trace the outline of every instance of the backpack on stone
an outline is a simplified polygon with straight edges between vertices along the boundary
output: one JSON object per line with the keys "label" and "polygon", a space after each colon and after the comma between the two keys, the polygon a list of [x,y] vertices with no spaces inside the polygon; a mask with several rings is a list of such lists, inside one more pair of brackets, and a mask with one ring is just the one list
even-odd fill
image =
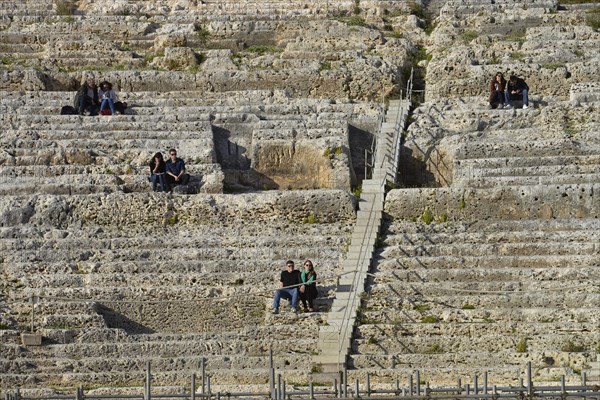
{"label": "backpack on stone", "polygon": [[66,105],[68,106],[64,106],[61,108],[60,115],[75,115],[77,114],[77,110],[72,106]]}

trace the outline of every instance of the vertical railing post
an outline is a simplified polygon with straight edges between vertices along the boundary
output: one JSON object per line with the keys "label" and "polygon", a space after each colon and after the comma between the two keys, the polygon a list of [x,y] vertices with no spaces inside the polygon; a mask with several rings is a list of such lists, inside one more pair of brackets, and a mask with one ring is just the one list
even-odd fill
{"label": "vertical railing post", "polygon": [[529,399],[533,399],[534,392],[532,378],[532,365],[531,361],[527,361],[527,390]]}
{"label": "vertical railing post", "polygon": [[310,382],[309,385],[309,395],[311,400],[314,399],[314,389],[313,382]]}
{"label": "vertical railing post", "polygon": [[347,369],[348,368],[344,367],[343,374],[343,395],[344,397],[348,397],[348,388],[347,390],[348,385],[347,381],[348,373]]}
{"label": "vertical railing post", "polygon": [[487,395],[488,393],[488,373],[487,370],[484,374],[483,378],[484,380],[484,384],[483,393]]}
{"label": "vertical railing post", "polygon": [[283,380],[282,385],[282,396],[281,398],[282,400],[286,398],[286,382],[287,381]]}
{"label": "vertical railing post", "polygon": [[473,376],[473,380],[474,394],[478,394],[478,376],[476,374]]}
{"label": "vertical railing post", "polygon": [[333,384],[335,397],[340,397],[339,393],[338,392],[339,387],[338,386],[337,378],[334,378]]}
{"label": "vertical railing post", "polygon": [[271,400],[276,398],[275,385],[275,377],[272,345],[270,345],[269,348],[269,388],[270,396]]}
{"label": "vertical railing post", "polygon": [[206,386],[205,388],[206,382],[206,367],[205,363],[206,361],[204,357],[202,357],[201,360],[201,393],[203,396],[206,392]]}
{"label": "vertical railing post", "polygon": [[196,374],[193,372],[191,375],[191,400],[195,400],[196,398]]}
{"label": "vertical railing post", "polygon": [[147,363],[146,372],[145,393],[144,400],[151,400],[151,364],[149,360]]}
{"label": "vertical railing post", "polygon": [[411,396],[412,397],[414,393],[413,382],[413,377],[412,373],[409,377],[409,396]]}
{"label": "vertical railing post", "polygon": [[367,371],[366,378],[366,389],[367,397],[370,397],[371,393],[370,379],[370,375]]}
{"label": "vertical railing post", "polygon": [[276,399],[278,399],[278,400],[282,398],[281,395],[281,374],[277,374],[277,384],[276,382],[277,392]]}
{"label": "vertical railing post", "polygon": [[421,395],[420,382],[420,371],[418,370],[415,371],[416,377],[416,395],[419,396]]}

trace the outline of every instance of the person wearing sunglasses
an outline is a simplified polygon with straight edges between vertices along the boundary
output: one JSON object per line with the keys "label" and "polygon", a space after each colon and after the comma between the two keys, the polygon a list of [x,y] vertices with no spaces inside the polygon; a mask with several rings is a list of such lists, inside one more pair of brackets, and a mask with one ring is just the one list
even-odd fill
{"label": "person wearing sunglasses", "polygon": [[166,164],[167,184],[171,187],[174,185],[187,185],[190,178],[189,174],[186,173],[185,164],[182,159],[177,157],[177,151],[173,148],[169,150],[169,160],[167,160]]}
{"label": "person wearing sunglasses", "polygon": [[305,260],[304,267],[301,273],[301,280],[302,284],[299,290],[300,299],[302,303],[304,312],[314,312],[314,308],[313,301],[318,295],[316,284],[317,276],[313,264],[311,260]]}

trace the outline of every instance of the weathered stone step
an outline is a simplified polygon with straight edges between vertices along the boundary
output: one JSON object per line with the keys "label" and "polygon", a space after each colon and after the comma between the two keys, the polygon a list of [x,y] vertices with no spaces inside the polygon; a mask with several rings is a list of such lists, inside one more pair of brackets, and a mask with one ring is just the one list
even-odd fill
{"label": "weathered stone step", "polygon": [[[125,126],[124,122],[114,124],[110,123],[104,126],[105,130],[91,130],[86,132],[85,139],[81,138],[81,131],[69,124],[63,127],[57,127],[53,129],[34,129],[30,127],[25,130],[7,130],[3,136],[3,143],[24,147],[30,144],[32,148],[38,147],[30,141],[38,141],[45,142],[49,145],[57,145],[64,141],[76,141],[70,145],[72,146],[87,142],[93,143],[99,140],[112,140],[116,141],[127,140],[140,143],[146,140],[164,140],[168,139],[185,140],[212,139],[213,135],[211,126],[209,122],[184,122],[166,125],[157,123],[155,129],[147,129],[144,124],[130,123],[125,130],[119,129]],[[107,117],[101,122],[105,123],[111,117]],[[176,134],[168,129],[177,129]],[[116,119],[122,116],[115,116]]]}
{"label": "weathered stone step", "polygon": [[474,159],[464,159],[455,161],[455,169],[454,176],[457,178],[465,178],[503,176],[513,176],[568,173],[567,174],[586,172],[584,173],[597,172],[600,164],[600,155],[588,155],[586,156],[567,156],[545,157],[525,157]]}
{"label": "weathered stone step", "polygon": [[542,281],[559,280],[564,282],[588,280],[600,281],[600,272],[596,266],[587,266],[576,263],[568,267],[558,268],[550,261],[546,268],[532,268],[523,263],[516,267],[476,267],[455,266],[451,268],[435,269],[422,267],[418,269],[402,270],[395,269],[389,270],[377,270],[375,281],[379,284],[390,282],[404,282],[408,283],[417,282],[452,282],[469,283],[485,281],[492,282],[512,282],[520,280]]}
{"label": "weathered stone step", "polygon": [[[591,222],[586,226],[582,225],[573,230],[559,225],[544,231],[541,226],[536,229],[528,229],[525,225],[522,230],[513,229],[509,226],[505,227],[497,225],[497,229],[484,232],[478,229],[471,227],[464,231],[457,229],[453,231],[453,227],[449,225],[445,232],[441,226],[440,232],[435,232],[433,228],[428,232],[405,232],[402,224],[398,224],[397,229],[391,232],[392,229],[387,229],[383,242],[385,246],[406,246],[406,247],[435,244],[444,245],[456,244],[460,246],[468,243],[479,244],[506,244],[510,243],[517,244],[525,242],[530,244],[537,243],[549,243],[566,241],[573,242],[594,242],[600,239],[600,232],[593,230],[598,224]],[[391,228],[395,228],[392,222]]]}
{"label": "weathered stone step", "polygon": [[600,181],[600,172],[593,172],[581,174],[564,174],[554,175],[549,172],[548,175],[528,176],[494,176],[470,179],[463,179],[453,182],[457,186],[461,186],[473,188],[489,188],[499,186],[521,186],[528,185],[581,184],[592,184]]}
{"label": "weathered stone step", "polygon": [[463,256],[461,257],[450,255],[439,257],[420,256],[411,258],[393,259],[379,259],[377,263],[377,271],[401,271],[401,275],[408,271],[420,271],[424,269],[428,269],[451,270],[455,268],[471,268],[475,270],[484,269],[519,268],[523,267],[547,269],[552,268],[560,269],[567,268],[575,268],[580,267],[586,269],[600,266],[600,261],[596,254],[582,255],[567,254],[565,255],[555,255],[548,257],[545,255],[497,256],[493,257],[483,256]]}
{"label": "weathered stone step", "polygon": [[[69,264],[60,261],[52,262],[11,262],[11,268],[7,268],[7,272],[20,269],[24,273],[34,274],[38,271],[42,271],[47,274],[76,273],[77,269],[90,274],[130,274],[142,271],[151,274],[178,273],[185,274],[238,274],[238,278],[245,282],[244,277],[250,274],[263,272],[266,265],[273,266],[283,266],[288,259],[301,259],[310,254],[299,248],[302,253],[297,252],[293,249],[283,254],[277,253],[267,258],[256,257],[251,260],[238,259],[196,260],[164,262],[158,264],[154,261],[143,260],[131,261],[108,261],[101,263],[94,261],[78,261],[77,265]],[[315,257],[311,255],[322,253],[326,255],[318,248],[312,248],[310,255],[319,275],[320,284],[333,283],[335,276],[341,272],[337,263],[337,259]],[[3,246],[2,249],[9,249],[16,250],[16,246]]]}
{"label": "weathered stone step", "polygon": [[[518,297],[511,294],[510,301],[506,301],[507,296],[487,296],[483,300],[475,296],[435,296],[422,307],[431,307],[426,313],[413,310],[390,310],[391,307],[397,307],[398,302],[394,303],[386,301],[386,296],[374,296],[371,301],[365,306],[364,321],[371,323],[378,321],[385,323],[392,321],[399,324],[423,324],[437,320],[443,321],[448,324],[482,322],[514,321],[532,324],[548,321],[589,321],[597,323],[598,318],[593,315],[593,308],[582,306],[576,302],[581,299],[586,300],[584,295],[572,296],[573,301],[566,303],[565,298],[547,297],[548,304],[541,301],[536,304],[528,304],[529,298],[534,297],[531,293]],[[406,296],[407,301],[424,301],[420,296]],[[587,300],[599,302],[592,293]],[[445,306],[440,306],[439,303],[445,301],[449,303]],[[494,304],[503,301],[504,307]],[[549,305],[557,304],[556,308]]]}
{"label": "weathered stone step", "polygon": [[[99,248],[90,248],[86,250],[74,248],[65,251],[61,254],[52,254],[55,250],[50,248],[45,250],[22,250],[20,255],[14,255],[5,259],[5,262],[21,261],[30,257],[36,258],[43,255],[46,262],[59,262],[60,259],[74,261],[107,262],[114,261],[125,262],[143,259],[158,262],[166,262],[175,261],[180,262],[196,260],[236,260],[245,255],[252,254],[257,260],[264,259],[279,258],[269,246],[259,247],[249,250],[241,251],[241,247],[209,247],[196,249],[185,246],[171,248],[169,253],[152,251],[159,246],[164,246],[163,242],[158,242],[155,246],[146,248],[125,248],[112,250]],[[287,254],[313,254],[317,252],[331,254],[330,258],[343,257],[344,249],[336,246],[317,246],[313,243],[308,243],[304,246],[288,246],[286,250]]]}
{"label": "weathered stone step", "polygon": [[55,131],[62,132],[70,130],[91,132],[122,131],[147,131],[182,130],[183,132],[195,130],[202,132],[211,133],[208,115],[200,116],[195,113],[178,119],[178,115],[164,116],[151,115],[147,116],[126,115],[104,116],[89,116],[85,117],[74,115],[69,116],[53,115],[40,115],[34,116],[17,114],[7,118],[3,118],[5,123],[9,123],[18,127],[23,127],[27,130],[14,131],[15,135],[26,135],[30,132],[41,131],[40,135],[44,133],[49,134]]}
{"label": "weathered stone step", "polygon": [[[543,219],[596,218],[600,212],[595,194],[600,188],[599,184],[579,184],[577,185],[525,186],[500,187],[492,189],[447,188],[423,189],[412,189],[392,190],[387,194],[385,211],[394,218],[411,220],[421,215],[425,207],[429,208],[433,215],[441,215],[445,213],[451,217],[455,213],[459,213],[463,221],[502,220],[517,220],[537,218]],[[493,203],[495,207],[488,206]]]}
{"label": "weathered stone step", "polygon": [[[475,242],[427,245],[425,244],[412,245],[386,246],[380,255],[385,258],[399,258],[419,256],[424,256],[428,257],[441,256],[485,256],[491,257],[500,256],[543,255],[553,256],[571,254],[575,255],[598,254],[599,250],[597,241],[591,238],[583,242],[568,242],[568,237],[560,241],[552,241],[552,239],[535,243],[520,242],[512,243],[479,243]],[[472,243],[478,243],[475,248]]]}
{"label": "weathered stone step", "polygon": [[490,155],[494,158],[504,157],[511,158],[523,156],[530,157],[546,157],[550,154],[554,154],[558,156],[572,156],[597,155],[598,151],[598,145],[589,146],[584,142],[574,140],[567,138],[554,138],[550,139],[538,138],[534,141],[472,141],[465,142],[457,151],[456,157],[459,159],[471,159],[475,158],[480,159]]}
{"label": "weathered stone step", "polygon": [[[265,337],[251,341],[240,335],[231,335],[227,340],[213,339],[197,341],[193,340],[183,341],[156,341],[124,343],[109,342],[99,343],[70,343],[61,345],[55,344],[44,344],[39,348],[28,348],[28,353],[22,354],[20,339],[16,337],[15,344],[3,344],[0,348],[0,355],[7,359],[14,359],[17,355],[19,361],[27,361],[33,364],[48,365],[53,362],[60,364],[60,359],[76,359],[82,364],[87,362],[98,363],[98,358],[107,357],[114,359],[133,357],[138,357],[142,354],[152,357],[171,358],[174,354],[181,358],[204,356],[208,357],[212,356],[215,361],[234,354],[243,357],[254,357],[258,354],[266,355],[270,347],[273,351],[275,364],[280,367],[286,364],[284,360],[291,354],[297,357],[308,355],[312,340],[294,337],[293,343],[287,343]],[[41,332],[44,337],[51,331],[42,328]]]}
{"label": "weathered stone step", "polygon": [[493,177],[503,177],[530,176],[556,174],[596,173],[600,171],[600,155],[589,155],[591,156],[563,157],[547,157],[541,158],[533,157],[502,159],[491,159],[489,164],[487,159],[465,160],[456,161],[455,177],[460,178]]}
{"label": "weathered stone step", "polygon": [[485,235],[502,235],[506,232],[514,232],[518,235],[531,234],[533,238],[546,233],[559,232],[567,233],[580,231],[593,232],[600,228],[600,221],[594,218],[553,218],[551,219],[520,219],[516,220],[504,219],[466,222],[459,220],[455,221],[449,220],[442,224],[433,223],[428,225],[400,219],[387,219],[386,224],[386,232],[400,235],[406,235],[408,240],[416,240],[420,241],[439,234],[445,235],[464,234],[468,232]]}
{"label": "weathered stone step", "polygon": [[[382,348],[386,348],[390,354],[423,354],[460,352],[464,349],[470,348],[485,352],[493,352],[499,349],[505,349],[517,352],[537,352],[546,354],[551,353],[560,353],[565,346],[574,341],[586,351],[593,351],[596,345],[595,335],[589,333],[577,336],[571,333],[547,335],[535,337],[517,332],[511,335],[502,335],[498,334],[484,335],[456,336],[410,337],[402,337],[401,344],[396,337],[388,337],[377,334],[376,329],[364,337],[353,341],[353,352],[359,354],[379,354]],[[518,344],[524,345],[524,351],[516,348]]]}
{"label": "weathered stone step", "polygon": [[[73,359],[66,358],[43,358],[35,360],[35,374],[55,374],[62,373],[87,374],[99,371],[124,372],[145,370],[147,362],[151,362],[153,368],[156,372],[172,370],[174,368],[185,371],[195,371],[199,369],[204,358],[211,369],[223,369],[240,370],[257,368],[268,368],[269,362],[268,356],[250,356],[246,354],[222,356],[204,355],[188,355],[182,356],[173,351],[170,356],[155,355],[151,353],[145,355],[117,357],[113,354],[110,360],[103,356],[97,357],[85,357]],[[310,358],[305,355],[289,355],[274,357],[274,363],[278,368],[282,368],[286,365],[292,365],[296,368],[306,370],[310,368]],[[32,361],[25,358],[13,361],[0,361],[5,372],[15,374],[25,370],[24,365]]]}
{"label": "weathered stone step", "polygon": [[367,338],[375,334],[382,336],[390,336],[386,340],[399,337],[406,338],[429,338],[433,340],[440,337],[459,337],[489,336],[500,335],[509,337],[513,335],[520,335],[524,337],[540,338],[550,332],[559,335],[572,335],[572,339],[595,334],[595,321],[581,321],[571,320],[559,321],[556,317],[547,319],[551,310],[537,309],[544,312],[540,314],[538,323],[532,323],[528,321],[520,321],[516,319],[509,320],[505,322],[479,321],[457,324],[451,323],[426,323],[416,322],[412,323],[396,324],[388,320],[380,323],[362,324],[356,328],[358,337]]}
{"label": "weathered stone step", "polygon": [[[429,368],[445,368],[449,365],[468,365],[472,368],[478,368],[482,370],[494,371],[497,365],[503,368],[511,366],[522,368],[531,359],[531,355],[527,353],[520,353],[509,351],[500,351],[496,350],[491,352],[479,351],[472,351],[456,353],[426,354],[404,354],[382,355],[350,355],[350,365],[354,368],[360,369],[377,368],[385,369],[398,367],[402,368],[406,366],[425,365]],[[589,357],[584,354],[580,353],[574,355],[564,354],[561,358],[580,365],[587,362]],[[562,355],[559,353],[549,353],[557,357]]]}

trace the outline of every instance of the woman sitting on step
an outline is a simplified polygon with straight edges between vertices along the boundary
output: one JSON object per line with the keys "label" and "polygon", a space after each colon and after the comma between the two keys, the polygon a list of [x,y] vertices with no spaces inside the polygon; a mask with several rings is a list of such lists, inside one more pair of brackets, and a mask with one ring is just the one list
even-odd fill
{"label": "woman sitting on step", "polygon": [[115,92],[112,87],[111,83],[107,81],[103,81],[100,85],[98,92],[98,97],[101,102],[100,107],[100,115],[106,115],[102,111],[108,107],[110,109],[111,115],[115,115],[115,103],[119,100]]}
{"label": "woman sitting on step", "polygon": [[[315,271],[311,260],[306,260],[304,263],[304,267],[301,272],[301,281],[303,285],[299,287],[299,296],[302,303],[304,312],[313,312],[314,308],[313,301],[318,295],[316,284],[317,275]],[[308,307],[306,306],[308,301]]]}

